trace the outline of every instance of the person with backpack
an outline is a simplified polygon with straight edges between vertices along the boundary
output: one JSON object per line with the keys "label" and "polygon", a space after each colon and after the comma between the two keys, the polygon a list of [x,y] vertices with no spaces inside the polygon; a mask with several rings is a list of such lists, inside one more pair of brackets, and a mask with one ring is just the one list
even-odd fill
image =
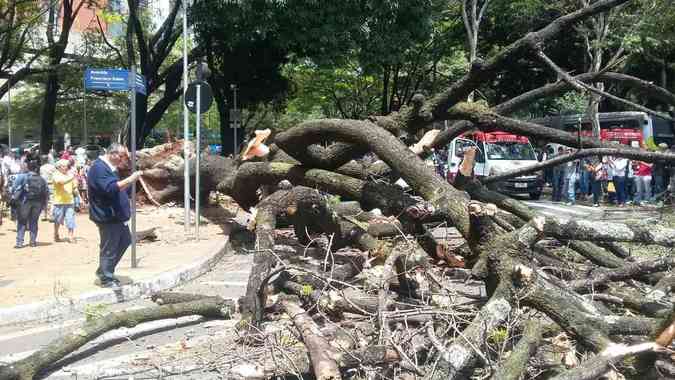
{"label": "person with backpack", "polygon": [[68,242],[75,243],[74,235],[75,225],[75,194],[77,190],[77,182],[73,174],[69,172],[70,162],[67,160],[58,160],[55,166],[57,170],[52,174],[52,179],[54,190],[54,197],[52,215],[54,226],[54,242],[62,241],[59,234],[59,229],[62,224],[68,229]]}
{"label": "person with backpack", "polygon": [[47,182],[37,173],[39,169],[39,160],[27,160],[27,172],[18,176],[15,181],[12,191],[13,199],[15,199],[17,214],[17,235],[15,249],[22,249],[26,230],[28,229],[30,238],[30,247],[37,247],[38,221],[43,208],[47,205],[48,195]]}

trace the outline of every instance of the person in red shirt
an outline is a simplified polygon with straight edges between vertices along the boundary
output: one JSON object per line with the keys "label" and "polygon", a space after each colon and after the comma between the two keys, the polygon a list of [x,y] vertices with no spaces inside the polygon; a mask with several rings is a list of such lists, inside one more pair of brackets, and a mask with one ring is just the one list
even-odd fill
{"label": "person in red shirt", "polygon": [[636,166],[638,167],[634,173],[634,179],[636,187],[635,204],[643,205],[647,203],[652,201],[651,189],[652,171],[652,165],[654,164],[638,161]]}
{"label": "person in red shirt", "polygon": [[69,161],[74,158],[74,155],[72,146],[69,146],[68,148],[63,151],[60,157],[60,159]]}

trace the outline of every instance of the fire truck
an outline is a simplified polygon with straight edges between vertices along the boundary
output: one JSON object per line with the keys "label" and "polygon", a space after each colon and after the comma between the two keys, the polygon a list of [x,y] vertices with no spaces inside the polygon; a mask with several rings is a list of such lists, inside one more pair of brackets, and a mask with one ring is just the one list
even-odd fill
{"label": "fire truck", "polygon": [[[527,137],[499,131],[493,132],[470,132],[455,139],[448,145],[448,172],[447,177],[449,182],[453,182],[456,175],[464,153],[469,147],[477,147],[474,171],[474,175],[480,178],[505,173],[518,168],[532,165],[538,162],[535,150]],[[544,182],[541,173],[530,175],[520,176],[490,185],[492,189],[506,194],[515,195],[521,194],[528,195],[532,199],[540,199]]]}
{"label": "fire truck", "polygon": [[[597,114],[600,125],[600,140],[615,141],[627,145],[635,145],[634,141],[638,141],[640,147],[654,148],[661,143],[666,143],[669,147],[675,143],[674,126],[667,120],[641,112],[610,112]],[[588,137],[592,136],[592,125],[586,114],[565,115],[553,116],[530,120],[534,123]]]}

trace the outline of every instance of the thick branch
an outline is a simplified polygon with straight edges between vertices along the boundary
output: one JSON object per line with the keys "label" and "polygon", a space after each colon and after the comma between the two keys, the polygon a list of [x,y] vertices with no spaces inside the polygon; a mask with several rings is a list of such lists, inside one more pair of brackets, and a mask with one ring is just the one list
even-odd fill
{"label": "thick branch", "polygon": [[657,116],[670,121],[674,121],[669,115],[661,113],[619,97],[610,94],[598,89],[591,85],[589,85],[575,79],[555,64],[542,50],[537,51],[537,56],[555,72],[571,85],[571,86],[580,91],[588,91],[600,96],[614,100],[649,114]]}
{"label": "thick branch", "polygon": [[337,355],[308,313],[297,304],[287,299],[281,301],[282,307],[291,318],[295,326],[298,330],[308,350],[313,369],[314,374],[317,380],[338,380],[342,378],[336,360],[334,359]]}
{"label": "thick branch", "polygon": [[67,355],[75,351],[91,340],[110,330],[122,327],[132,327],[142,322],[197,314],[208,317],[223,318],[229,318],[231,311],[225,302],[215,302],[211,300],[200,300],[191,302],[153,307],[130,311],[124,311],[111,313],[101,318],[93,320],[66,336],[53,341],[45,348],[38,351],[26,358],[14,363],[10,366],[0,367],[0,380],[16,379],[27,380],[32,379],[43,370]]}
{"label": "thick branch", "polygon": [[[533,123],[506,117],[497,114],[485,108],[465,103],[460,103],[448,111],[455,119],[463,119],[472,121],[479,130],[492,130],[496,129],[514,133],[520,135],[534,137],[551,142],[557,143],[572,147],[581,148],[602,148],[615,149],[617,145],[606,141],[602,141],[585,137],[580,137],[571,133]],[[622,154],[626,155],[629,151],[633,151],[630,157],[648,162],[660,161],[671,162],[675,162],[675,154],[666,152],[653,152],[629,147],[625,147]]]}
{"label": "thick branch", "polygon": [[597,355],[586,361],[577,367],[564,372],[554,377],[552,380],[589,380],[596,379],[609,371],[614,364],[627,357],[636,355],[647,352],[652,352],[660,348],[658,345],[650,342],[651,343],[644,343],[632,346],[628,346],[616,344],[611,345]]}
{"label": "thick branch", "polygon": [[534,354],[542,342],[542,330],[541,321],[535,319],[531,319],[525,324],[525,328],[522,336],[514,348],[509,356],[493,375],[491,379],[498,380],[519,380],[527,368],[528,361]]}
{"label": "thick branch", "polygon": [[506,180],[512,178],[540,171],[547,168],[563,164],[567,162],[586,157],[599,156],[611,156],[624,157],[632,159],[643,159],[646,152],[638,152],[634,149],[619,147],[613,148],[600,148],[582,149],[570,154],[566,154],[535,164],[519,168],[505,173],[487,177],[480,181],[484,184],[494,183]]}
{"label": "thick branch", "polygon": [[628,0],[603,0],[594,3],[590,6],[560,17],[545,27],[535,32],[530,33],[516,41],[484,63],[476,65],[464,77],[442,92],[430,99],[418,113],[410,108],[405,108],[398,117],[404,123],[405,127],[414,131],[436,120],[448,120],[453,119],[445,112],[455,104],[465,99],[479,84],[488,82],[496,76],[505,65],[514,61],[518,58],[526,55],[536,47],[544,44],[580,21],[611,9],[626,2]]}
{"label": "thick branch", "polygon": [[636,242],[659,245],[669,247],[675,246],[675,230],[666,228],[659,224],[633,223],[609,223],[611,222],[598,223],[594,221],[582,220],[574,220],[564,221],[557,219],[547,217],[544,226],[544,231],[547,235],[562,239],[572,239],[589,241]]}
{"label": "thick branch", "polygon": [[469,235],[468,215],[466,207],[466,195],[456,190],[439,177],[412,152],[393,135],[369,122],[349,120],[334,120],[329,119],[306,122],[290,130],[280,133],[276,138],[277,144],[285,151],[293,157],[302,156],[306,150],[306,146],[319,142],[328,138],[337,141],[349,142],[358,145],[368,146],[378,157],[399,173],[405,181],[429,202],[449,216],[450,221],[465,237]]}

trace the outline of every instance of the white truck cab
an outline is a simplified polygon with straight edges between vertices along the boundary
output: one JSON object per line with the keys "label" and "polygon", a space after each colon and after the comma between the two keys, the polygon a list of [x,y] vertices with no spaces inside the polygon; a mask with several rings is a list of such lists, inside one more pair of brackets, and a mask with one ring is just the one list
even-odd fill
{"label": "white truck cab", "polygon": [[[477,147],[476,160],[474,168],[474,173],[478,178],[505,173],[518,168],[532,165],[538,162],[536,153],[527,137],[517,135],[506,132],[473,132],[454,139],[448,146],[448,180],[452,182],[457,172],[464,153],[469,147]],[[492,189],[508,194],[527,194],[533,199],[537,199],[542,195],[543,181],[541,175],[533,174],[514,178],[490,185]]]}

